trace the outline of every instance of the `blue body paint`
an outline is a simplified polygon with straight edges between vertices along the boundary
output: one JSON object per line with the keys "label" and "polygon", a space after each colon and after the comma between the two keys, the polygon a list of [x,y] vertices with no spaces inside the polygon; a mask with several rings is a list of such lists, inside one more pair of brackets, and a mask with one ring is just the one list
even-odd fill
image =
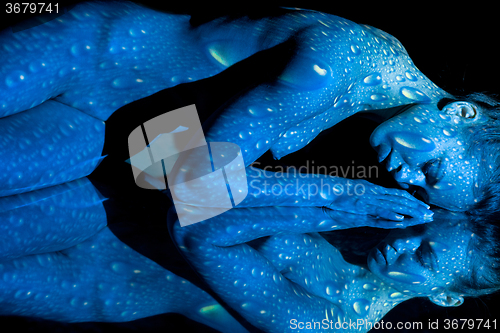
{"label": "blue body paint", "polygon": [[[303,148],[323,130],[358,112],[382,110],[408,104],[418,104],[379,128],[377,136],[404,159],[403,153],[426,153],[425,157],[444,151],[443,139],[461,140],[455,136],[466,127],[450,113],[434,111],[435,102],[450,95],[435,85],[417,69],[397,39],[375,28],[327,14],[305,10],[283,10],[283,15],[257,20],[220,18],[192,29],[188,16],[161,13],[130,3],[81,3],[54,21],[14,34],[8,29],[0,32],[0,127],[4,133],[0,138],[0,196],[18,195],[0,199],[0,210],[5,236],[1,249],[2,313],[38,317],[62,321],[126,321],[173,311],[225,332],[246,331],[213,297],[192,283],[163,268],[121,243],[107,227],[101,198],[84,179],[49,188],[87,175],[100,163],[106,120],[120,107],[169,87],[211,77],[259,53],[273,59],[276,48],[292,39],[294,50],[279,75],[248,89],[222,109],[219,117],[205,129],[208,142],[229,141],[241,146],[247,166],[269,149],[277,159]],[[449,221],[428,225],[424,232],[407,229],[395,232],[370,255],[367,268],[349,264],[318,232],[361,226],[399,227],[403,225],[352,214],[353,203],[340,201],[348,213],[315,208],[271,208],[234,210],[205,222],[185,228],[174,227],[174,235],[181,251],[223,301],[254,325],[268,331],[292,330],[291,320],[326,319],[335,323],[358,318],[375,324],[396,304],[415,296],[429,296],[436,304],[447,297],[446,288],[458,275],[467,273],[468,263],[463,248],[472,237],[470,231]],[[464,193],[458,205],[460,209],[471,202],[472,193],[467,187],[471,179],[429,186],[431,203],[443,205],[458,194]],[[443,255],[423,269],[412,266],[421,259],[414,255],[424,243]],[[409,167],[420,167],[429,160],[423,158],[405,168],[394,159],[389,164],[402,184],[414,177]],[[296,198],[274,198],[265,204],[306,204],[299,194]],[[319,193],[308,205],[326,206],[332,201]],[[247,206],[262,205],[262,191],[246,200]],[[243,243],[265,236],[271,237],[255,249]],[[438,121],[439,136],[421,126]],[[375,134],[371,144],[384,154]],[[176,223],[173,212],[168,223]],[[27,222],[35,216],[38,224]],[[460,159],[458,149],[453,157]]]}

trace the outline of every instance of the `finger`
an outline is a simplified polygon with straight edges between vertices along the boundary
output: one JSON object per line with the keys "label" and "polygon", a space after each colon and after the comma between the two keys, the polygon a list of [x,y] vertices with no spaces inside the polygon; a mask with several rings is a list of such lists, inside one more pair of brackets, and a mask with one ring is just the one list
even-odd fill
{"label": "finger", "polygon": [[429,210],[422,207],[414,207],[415,204],[405,199],[401,200],[400,198],[394,197],[390,197],[390,199],[382,199],[378,198],[374,201],[377,204],[371,204],[368,209],[367,212],[371,214],[375,214],[379,216],[393,220],[402,220],[401,216],[405,215],[420,219],[430,218],[433,214],[433,212]]}
{"label": "finger", "polygon": [[384,202],[381,200],[382,207],[383,207],[393,212],[401,215],[405,215],[420,219],[431,218],[434,213],[430,210],[420,207],[416,208],[406,205],[402,204],[398,204],[392,201],[388,201]]}
{"label": "finger", "polygon": [[411,200],[408,198],[391,194],[387,194],[377,198],[377,199],[393,202],[393,203],[401,205],[410,207],[421,210],[424,214],[428,212],[429,211],[429,207],[427,206],[423,206],[420,201]]}
{"label": "finger", "polygon": [[371,214],[388,220],[400,222],[404,220],[404,216],[386,208],[378,206],[373,205],[369,205],[369,208],[371,208],[372,212]]}
{"label": "finger", "polygon": [[427,208],[430,208],[430,206],[418,199],[414,197],[407,192],[403,190],[388,188],[384,188],[382,187],[385,191],[386,192],[382,194],[395,195],[393,196],[403,197],[419,204]]}

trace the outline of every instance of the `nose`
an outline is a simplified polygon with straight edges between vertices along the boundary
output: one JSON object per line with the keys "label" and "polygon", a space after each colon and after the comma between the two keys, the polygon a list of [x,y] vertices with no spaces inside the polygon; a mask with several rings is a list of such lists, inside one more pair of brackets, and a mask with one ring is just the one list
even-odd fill
{"label": "nose", "polygon": [[403,183],[408,185],[421,186],[425,186],[425,176],[422,171],[418,168],[414,168],[410,167],[407,163],[403,162],[401,165],[393,170],[394,179],[399,183]]}

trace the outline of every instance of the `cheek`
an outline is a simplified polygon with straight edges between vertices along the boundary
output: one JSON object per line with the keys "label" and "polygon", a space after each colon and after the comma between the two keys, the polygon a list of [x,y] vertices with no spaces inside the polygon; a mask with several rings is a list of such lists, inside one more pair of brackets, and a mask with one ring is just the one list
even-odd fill
{"label": "cheek", "polygon": [[446,190],[437,190],[432,188],[427,190],[428,200],[430,204],[454,211],[463,209],[463,203],[459,196],[459,190],[451,185],[445,184],[445,185],[451,187]]}
{"label": "cheek", "polygon": [[462,168],[457,170],[453,170],[451,175],[448,173],[446,177],[436,185],[430,186],[426,189],[427,195],[428,193],[430,203],[444,208],[448,208],[452,210],[463,210],[468,208],[475,203],[476,198],[473,189],[476,183],[475,178],[470,175],[470,172],[464,171]]}

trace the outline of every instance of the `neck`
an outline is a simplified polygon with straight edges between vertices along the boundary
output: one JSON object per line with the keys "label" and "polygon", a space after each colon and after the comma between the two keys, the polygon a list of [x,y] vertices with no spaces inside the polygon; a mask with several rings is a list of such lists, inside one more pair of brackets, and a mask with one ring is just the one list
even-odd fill
{"label": "neck", "polygon": [[351,279],[349,290],[346,300],[350,305],[345,314],[353,318],[362,318],[367,322],[374,323],[378,321],[390,310],[398,304],[406,300],[413,298],[413,296],[403,293],[395,289],[381,280],[372,273],[366,269],[360,269],[358,274]]}

